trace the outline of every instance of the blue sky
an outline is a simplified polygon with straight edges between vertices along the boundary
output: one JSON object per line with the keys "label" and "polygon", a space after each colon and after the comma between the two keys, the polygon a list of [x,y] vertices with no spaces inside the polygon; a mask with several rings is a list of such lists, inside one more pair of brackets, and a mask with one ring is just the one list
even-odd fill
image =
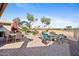
{"label": "blue sky", "polygon": [[51,25],[50,23],[49,27],[56,28],[64,28],[66,26],[79,27],[79,4],[75,3],[77,4],[73,3],[29,3],[23,4],[25,3],[21,4],[23,3],[12,3],[8,4],[8,5],[3,14],[1,18],[4,19],[5,18],[9,21],[10,21],[17,17],[20,17],[21,20],[27,20],[26,17],[26,16],[28,12],[33,14],[37,19],[38,17],[38,21],[33,23],[33,26],[40,26],[38,25],[43,26],[41,22],[40,21],[41,17],[43,17],[43,16],[51,18]]}

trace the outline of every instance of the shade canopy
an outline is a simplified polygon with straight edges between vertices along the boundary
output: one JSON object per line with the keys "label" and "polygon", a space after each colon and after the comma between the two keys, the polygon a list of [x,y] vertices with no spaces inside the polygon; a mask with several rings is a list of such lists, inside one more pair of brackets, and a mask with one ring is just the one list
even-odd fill
{"label": "shade canopy", "polygon": [[0,18],[3,13],[8,3],[0,3]]}

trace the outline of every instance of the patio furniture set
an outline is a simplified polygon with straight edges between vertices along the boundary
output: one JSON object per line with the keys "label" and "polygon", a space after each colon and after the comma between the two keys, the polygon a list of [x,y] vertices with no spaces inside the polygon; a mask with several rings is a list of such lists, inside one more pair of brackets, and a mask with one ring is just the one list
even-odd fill
{"label": "patio furniture set", "polygon": [[53,41],[60,43],[64,43],[64,41],[68,38],[63,34],[52,34],[48,35],[47,33],[42,33],[44,34],[41,34],[40,38],[43,40],[48,41],[46,40]]}
{"label": "patio furniture set", "polygon": [[0,40],[6,40],[6,42],[7,44],[9,40],[10,42],[10,40],[14,42],[16,42],[16,40],[19,40],[23,38],[21,33],[20,32],[14,33],[8,33],[8,34],[3,31],[0,31]]}
{"label": "patio furniture set", "polygon": [[18,40],[19,40],[23,38],[21,32],[16,32],[18,33],[9,33],[7,37],[7,41],[6,39],[7,43],[10,39],[11,40],[15,42]]}

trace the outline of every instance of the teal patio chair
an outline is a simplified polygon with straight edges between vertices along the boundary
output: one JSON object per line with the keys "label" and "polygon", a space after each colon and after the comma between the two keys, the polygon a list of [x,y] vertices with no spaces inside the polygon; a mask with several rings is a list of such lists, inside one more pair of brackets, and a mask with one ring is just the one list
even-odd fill
{"label": "teal patio chair", "polygon": [[43,38],[41,39],[47,41],[49,38],[49,36],[47,32],[42,32],[41,38]]}
{"label": "teal patio chair", "polygon": [[62,42],[63,44],[66,39],[66,36],[62,34],[59,34],[56,39],[57,39],[57,40],[60,44]]}

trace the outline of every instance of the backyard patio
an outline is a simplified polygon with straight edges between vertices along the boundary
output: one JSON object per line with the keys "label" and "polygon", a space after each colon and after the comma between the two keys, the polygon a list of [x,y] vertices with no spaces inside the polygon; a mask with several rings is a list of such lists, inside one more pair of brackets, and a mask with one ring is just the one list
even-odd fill
{"label": "backyard patio", "polygon": [[[64,21],[60,19],[55,21],[59,21],[59,22],[57,22],[57,24],[53,24],[53,22],[51,22],[52,19],[50,17],[46,17],[46,15],[45,16],[43,16],[40,18],[40,21],[38,22],[39,19],[38,19],[39,17],[35,17],[36,16],[31,14],[32,14],[27,12],[27,15],[25,16],[26,17],[26,20],[24,21],[22,19],[20,19],[20,17],[17,17],[15,18],[14,17],[11,19],[12,21],[9,21],[9,22],[5,20],[4,22],[4,19],[0,19],[0,56],[79,56],[79,29],[78,28],[73,28],[72,26],[69,25],[69,26],[67,26],[65,25],[66,27],[62,28],[61,27],[59,28],[58,24],[59,25],[58,23],[59,23],[63,25],[65,21],[65,20]],[[7,3],[0,3],[0,18],[2,15],[7,5]],[[54,27],[52,27],[52,25],[57,25],[58,26],[58,28],[54,28]],[[46,42],[49,41],[49,43],[48,44],[44,44],[44,42],[43,41],[45,40]],[[37,26],[35,26],[41,22],[41,25],[44,25],[42,27],[40,25]],[[66,36],[66,40],[64,42],[62,42],[62,39],[65,39]],[[42,34],[42,39],[39,37],[41,33]],[[68,24],[69,23],[69,24],[72,23],[73,23],[68,21],[66,22]],[[35,25],[33,24],[34,22],[38,22],[37,24],[35,23]],[[59,41],[62,42],[62,43],[59,44],[58,40]],[[48,25],[52,24],[51,26],[47,27]],[[45,10],[43,11],[42,8],[40,11],[42,10],[42,11],[44,12]],[[20,12],[18,12],[18,13],[22,12],[23,10],[20,11]],[[53,9],[48,9],[52,11]],[[17,7],[17,5],[13,5]],[[14,13],[13,13],[13,16],[14,16]],[[43,33],[45,36],[43,36]],[[8,13],[10,13],[10,11]],[[52,34],[54,34],[53,36]],[[16,11],[17,14],[17,11]],[[12,15],[12,14],[9,14]],[[9,17],[9,16],[6,16]],[[56,22],[54,21],[55,19],[53,21]],[[40,6],[38,5],[38,6]],[[59,7],[58,8],[59,9]],[[45,13],[46,13],[47,11]],[[11,33],[11,32],[13,32]],[[23,34],[21,35],[21,34]],[[51,38],[49,39],[49,38]],[[17,39],[19,39],[17,40]],[[51,40],[51,39],[53,39]],[[48,4],[47,4],[48,5]],[[53,5],[53,4],[52,4]],[[59,6],[59,5],[58,5]],[[47,7],[47,6],[46,6]],[[10,7],[9,7],[10,8]],[[15,8],[14,8],[15,9]],[[22,9],[22,8],[21,8]],[[38,8],[39,9],[39,8]],[[60,9],[61,9],[61,8]],[[71,8],[72,9],[72,8]],[[27,10],[27,9],[26,9]],[[57,10],[57,9],[56,9]],[[62,9],[63,10],[63,9]],[[68,10],[69,11],[69,10]],[[34,11],[33,11],[34,12]],[[59,11],[60,12],[60,11]],[[12,13],[12,12],[11,12]],[[24,12],[25,13],[25,12]],[[55,13],[56,14],[56,13]],[[71,13],[70,13],[71,14]],[[6,14],[7,15],[7,14]],[[19,14],[20,15],[20,14]],[[58,15],[58,14],[57,14]],[[64,14],[65,15],[65,14]],[[68,14],[69,15],[69,14]],[[13,18],[14,18],[14,19]],[[60,21],[61,21],[61,22]],[[62,21],[63,21],[63,22]],[[75,24],[76,24],[76,23]],[[52,28],[51,28],[52,27]],[[24,33],[23,33],[24,32]],[[32,35],[31,35],[32,34]],[[47,35],[47,36],[46,36]],[[64,36],[63,35],[64,35]],[[61,38],[62,37],[62,38]],[[61,39],[61,40],[60,40]]]}

